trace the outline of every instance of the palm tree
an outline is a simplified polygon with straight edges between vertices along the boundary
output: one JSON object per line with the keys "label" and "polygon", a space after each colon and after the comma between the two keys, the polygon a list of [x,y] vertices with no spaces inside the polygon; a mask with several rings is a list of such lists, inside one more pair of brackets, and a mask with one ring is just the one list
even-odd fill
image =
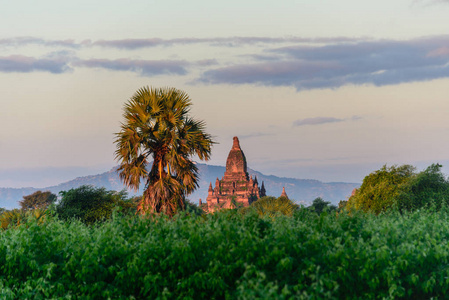
{"label": "palm tree", "polygon": [[[163,212],[171,217],[179,209],[185,209],[185,197],[193,192],[198,186],[198,169],[192,159],[195,154],[202,160],[209,160],[211,151],[211,147],[214,143],[211,136],[205,132],[205,123],[194,119],[189,116],[191,101],[189,97],[185,92],[172,88],[153,88],[145,87],[138,90],[125,105],[123,116],[125,121],[121,124],[121,131],[116,134],[116,148],[115,155],[120,164],[118,170],[121,180],[129,187],[138,190],[141,180],[145,180],[145,191],[138,207],[139,212],[143,213],[150,212]],[[148,167],[152,159],[152,166]]]}

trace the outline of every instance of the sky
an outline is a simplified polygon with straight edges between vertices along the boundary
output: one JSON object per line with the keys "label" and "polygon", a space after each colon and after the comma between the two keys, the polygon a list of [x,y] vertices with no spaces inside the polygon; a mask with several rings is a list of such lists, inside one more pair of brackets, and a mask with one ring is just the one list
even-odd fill
{"label": "sky", "polygon": [[216,141],[209,164],[224,165],[234,136],[238,136],[250,167],[265,174],[326,181],[361,182],[366,175],[386,164],[412,164],[420,170],[433,163],[442,163],[445,174],[449,173],[449,100],[449,0],[413,0],[378,1],[334,0],[234,1],[166,0],[102,1],[0,0],[0,183],[0,187],[44,187],[82,176],[107,171],[118,163],[114,159],[114,133],[119,132],[124,103],[142,86],[175,87],[188,93],[192,100],[191,116],[206,121],[208,131]]}

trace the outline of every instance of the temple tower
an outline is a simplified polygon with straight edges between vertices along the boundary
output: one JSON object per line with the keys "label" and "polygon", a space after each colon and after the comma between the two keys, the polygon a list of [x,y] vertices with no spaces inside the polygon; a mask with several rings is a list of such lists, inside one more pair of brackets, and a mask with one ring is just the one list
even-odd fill
{"label": "temple tower", "polygon": [[280,197],[284,197],[288,199],[288,196],[285,190],[285,188],[284,186]]}
{"label": "temple tower", "polygon": [[240,146],[239,139],[234,136],[232,147],[228,155],[226,163],[226,170],[221,180],[217,179],[215,183],[215,188],[212,187],[212,183],[210,183],[207,200],[208,210],[210,212],[224,208],[233,208],[237,206],[248,206],[253,202],[265,194],[265,189],[262,182],[262,187],[260,190],[258,186],[257,178],[253,179],[249,177],[247,170],[247,163],[246,158]]}
{"label": "temple tower", "polygon": [[226,170],[224,175],[223,180],[227,181],[244,180],[248,180],[247,165],[246,158],[241,148],[240,149],[240,144],[238,138],[234,136],[233,141],[233,145],[231,150],[228,155],[226,163]]}

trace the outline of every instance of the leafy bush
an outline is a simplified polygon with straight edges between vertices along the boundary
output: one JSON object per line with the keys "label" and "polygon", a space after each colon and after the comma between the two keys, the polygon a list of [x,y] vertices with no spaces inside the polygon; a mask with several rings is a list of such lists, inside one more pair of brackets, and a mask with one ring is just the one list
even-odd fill
{"label": "leafy bush", "polygon": [[414,174],[415,167],[408,165],[387,167],[385,164],[381,169],[374,172],[365,177],[361,186],[353,196],[351,196],[347,204],[347,209],[359,209],[365,212],[372,212],[376,214],[386,211],[393,207],[395,205],[397,197],[406,189],[406,186]]}
{"label": "leafy bush", "polygon": [[32,218],[41,225],[51,214],[52,216],[52,211],[49,209],[43,209],[38,208],[28,211],[16,209],[9,211],[3,212],[0,216],[0,223],[2,229],[6,229],[9,227],[16,227],[25,224],[27,224],[29,219]]}
{"label": "leafy bush", "polygon": [[87,224],[92,224],[96,222],[110,218],[112,214],[114,207],[119,207],[126,212],[135,211],[137,197],[130,200],[126,200],[126,192],[106,191],[106,188],[96,188],[92,186],[85,186],[60,192],[62,198],[56,207],[56,210],[60,218],[67,220],[74,218],[78,219]]}
{"label": "leafy bush", "polygon": [[158,298],[219,299],[285,298],[304,299],[428,299],[434,297],[444,298],[449,291],[449,251],[447,244],[449,237],[449,211],[445,209],[435,212],[424,210],[404,214],[394,213],[377,216],[359,213],[349,214],[318,214],[301,207],[290,217],[279,215],[274,218],[261,217],[254,211],[243,215],[234,209],[196,218],[182,214],[169,219],[163,216],[144,217],[113,214],[109,221],[93,226],[87,226],[79,221],[64,222],[53,218],[43,227],[31,219],[26,225],[0,232],[0,299],[38,299],[61,298],[86,299],[154,299]]}
{"label": "leafy bush", "polygon": [[337,209],[338,208],[334,205],[331,205],[331,202],[328,202],[324,201],[321,197],[317,197],[319,198],[314,199],[312,205],[308,207],[309,209],[313,211],[319,215],[323,212],[326,211],[336,211]]}
{"label": "leafy bush", "polygon": [[21,210],[17,209],[13,209],[13,210],[3,212],[0,216],[0,221],[1,227],[2,229],[6,229],[10,226],[17,226],[25,222],[26,218],[25,212]]}
{"label": "leafy bush", "polygon": [[415,174],[414,167],[408,165],[388,167],[384,166],[379,170],[374,172],[365,177],[361,186],[352,197],[351,196],[345,206],[348,210],[357,209],[378,214],[389,210],[396,207],[402,211],[407,210],[414,210],[428,206],[432,206],[438,209],[445,205],[449,205],[449,181],[441,172],[441,165],[437,164],[433,164],[423,171]]}
{"label": "leafy bush", "polygon": [[185,211],[188,215],[189,214],[197,216],[200,216],[204,214],[204,210],[198,205],[194,203],[187,199],[185,201]]}
{"label": "leafy bush", "polygon": [[446,177],[442,174],[441,169],[442,165],[438,164],[433,164],[425,170],[412,177],[400,194],[397,198],[398,204],[398,208],[402,210],[413,210],[428,206],[433,206],[437,209],[444,205],[448,205],[449,201],[449,182]]}
{"label": "leafy bush", "polygon": [[296,204],[289,199],[285,197],[281,197],[277,198],[272,196],[265,196],[260,198],[256,201],[252,203],[249,207],[242,208],[239,210],[243,213],[247,213],[249,211],[254,210],[258,215],[263,216],[268,216],[272,218],[279,213],[284,215],[291,216],[298,207]]}
{"label": "leafy bush", "polygon": [[50,205],[56,202],[57,198],[57,196],[49,191],[44,192],[40,191],[37,191],[32,194],[27,196],[23,196],[23,200],[18,202],[20,205],[22,210],[28,210],[40,208],[43,209],[47,208]]}

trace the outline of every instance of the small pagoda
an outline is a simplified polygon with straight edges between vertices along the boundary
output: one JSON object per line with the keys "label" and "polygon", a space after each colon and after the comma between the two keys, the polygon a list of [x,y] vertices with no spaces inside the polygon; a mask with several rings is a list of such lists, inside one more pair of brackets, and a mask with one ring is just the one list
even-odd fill
{"label": "small pagoda", "polygon": [[217,177],[214,188],[210,182],[207,199],[207,211],[210,212],[225,208],[234,208],[237,206],[242,206],[247,207],[254,201],[266,195],[265,187],[263,181],[260,189],[258,184],[257,177],[254,178],[250,177],[247,171],[247,163],[246,158],[240,146],[238,137],[233,137],[233,145],[226,162],[226,170],[221,180],[220,181]]}

